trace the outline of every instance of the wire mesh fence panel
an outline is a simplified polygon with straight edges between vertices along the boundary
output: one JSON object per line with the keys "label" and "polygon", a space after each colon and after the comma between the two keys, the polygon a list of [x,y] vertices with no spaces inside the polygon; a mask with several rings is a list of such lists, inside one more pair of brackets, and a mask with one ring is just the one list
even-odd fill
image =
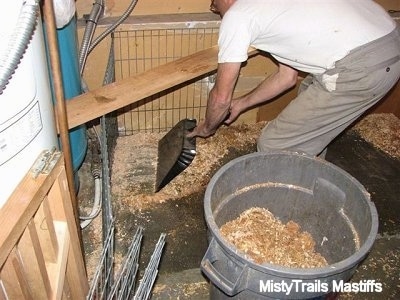
{"label": "wire mesh fence panel", "polygon": [[115,145],[116,131],[116,118],[109,116],[103,116],[100,120],[101,131],[98,137],[100,145],[102,172],[101,178],[102,216],[102,253],[93,277],[87,299],[106,299],[110,293],[113,285],[114,277],[114,258],[115,250],[114,246],[115,240],[114,233],[115,229],[114,224],[114,219],[111,201],[111,192],[110,173],[113,149]]}
{"label": "wire mesh fence panel", "polygon": [[[192,28],[193,24],[183,23],[179,29],[175,23],[172,29],[165,28],[159,29],[141,29],[118,31],[113,34],[115,54],[115,72],[117,81],[142,72],[216,45],[218,38],[218,26],[214,24],[198,23]],[[215,74],[209,74],[203,77],[192,80],[159,93],[128,106],[118,111],[118,135],[128,135],[138,132],[160,132],[169,130],[182,119],[187,118],[201,119],[204,115],[209,91],[213,86]]]}

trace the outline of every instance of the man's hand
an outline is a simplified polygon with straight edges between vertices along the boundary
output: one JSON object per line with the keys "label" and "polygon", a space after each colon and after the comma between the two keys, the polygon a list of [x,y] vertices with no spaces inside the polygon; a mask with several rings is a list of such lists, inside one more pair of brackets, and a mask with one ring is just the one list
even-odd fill
{"label": "man's hand", "polygon": [[195,137],[199,137],[206,138],[212,135],[217,131],[215,130],[209,130],[206,126],[204,121],[201,121],[191,132],[187,134],[187,137],[190,138]]}
{"label": "man's hand", "polygon": [[239,99],[234,99],[232,100],[230,108],[228,118],[223,122],[228,125],[229,125],[235,121],[243,111],[243,101],[241,101],[241,98],[237,98]]}

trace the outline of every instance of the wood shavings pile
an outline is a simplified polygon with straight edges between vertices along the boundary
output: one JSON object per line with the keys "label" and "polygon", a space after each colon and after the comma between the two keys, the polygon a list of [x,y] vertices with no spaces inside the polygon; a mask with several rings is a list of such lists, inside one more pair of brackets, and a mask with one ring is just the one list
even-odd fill
{"label": "wood shavings pile", "polygon": [[208,183],[215,170],[220,167],[222,159],[231,151],[244,152],[250,149],[255,149],[256,141],[266,122],[261,122],[251,125],[243,124],[220,128],[215,135],[206,139],[196,138],[196,149],[197,153],[191,165],[176,177],[159,192],[154,193],[154,189],[158,156],[158,142],[166,133],[140,133],[129,136],[118,138],[114,153],[113,165],[111,178],[112,182],[112,193],[122,205],[134,211],[142,210],[171,199],[176,199],[191,195],[203,190]]}
{"label": "wood shavings pile", "polygon": [[233,148],[237,151],[252,148],[248,145],[255,145],[257,139],[263,126],[262,123],[251,125],[243,125],[220,128],[215,135],[207,139],[197,139],[197,144],[196,149],[197,153],[191,165],[179,175],[169,184],[162,190],[164,194],[172,196],[178,196],[187,195],[198,191],[203,187],[208,184],[212,170],[216,167],[223,157],[227,155],[230,149]]}
{"label": "wood shavings pile", "polygon": [[372,114],[368,115],[359,121],[352,129],[359,134],[363,139],[370,143],[377,148],[394,158],[400,158],[400,119],[391,113],[382,113],[378,114]]}
{"label": "wood shavings pile", "polygon": [[311,235],[307,232],[301,232],[298,224],[292,221],[284,224],[273,216],[273,214],[264,208],[253,207],[245,211],[237,218],[224,224],[220,229],[220,231],[224,238],[231,243],[248,257],[258,264],[269,263],[294,268],[311,268],[328,266],[328,264],[324,257],[315,251],[315,243]]}

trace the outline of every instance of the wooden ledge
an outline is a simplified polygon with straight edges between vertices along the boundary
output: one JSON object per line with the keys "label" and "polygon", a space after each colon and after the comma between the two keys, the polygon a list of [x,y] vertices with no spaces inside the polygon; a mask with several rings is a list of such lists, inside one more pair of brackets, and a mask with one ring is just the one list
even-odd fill
{"label": "wooden ledge", "polygon": [[[152,69],[130,77],[126,79],[115,82],[73,98],[66,102],[67,110],[68,126],[70,129],[95,119],[123,107],[136,102],[182,83],[217,70],[217,64],[218,47],[214,46]],[[254,56],[259,52],[255,49],[249,49],[249,56]]]}

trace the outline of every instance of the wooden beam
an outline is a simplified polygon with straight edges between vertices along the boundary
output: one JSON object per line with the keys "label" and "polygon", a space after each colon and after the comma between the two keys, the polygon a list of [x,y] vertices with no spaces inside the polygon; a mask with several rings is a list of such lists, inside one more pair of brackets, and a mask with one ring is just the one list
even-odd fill
{"label": "wooden beam", "polygon": [[[73,128],[102,116],[123,107],[136,102],[172,87],[190,80],[212,72],[216,70],[218,65],[217,60],[218,50],[217,45],[160,66],[122,80],[104,86],[71,99],[66,103],[67,109],[68,127]],[[249,49],[249,57],[258,54],[257,49]]]}

